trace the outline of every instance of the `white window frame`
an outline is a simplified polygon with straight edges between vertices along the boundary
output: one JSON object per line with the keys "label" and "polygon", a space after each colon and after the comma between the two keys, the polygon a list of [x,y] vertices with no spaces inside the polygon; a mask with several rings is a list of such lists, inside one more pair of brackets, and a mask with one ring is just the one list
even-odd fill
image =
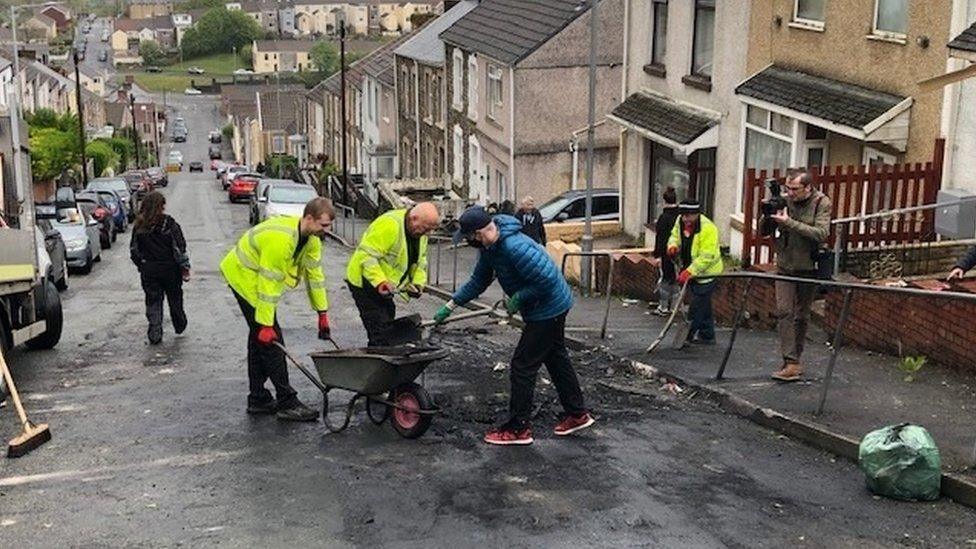
{"label": "white window frame", "polygon": [[467,66],[468,96],[468,117],[472,120],[477,121],[478,117],[479,84],[478,63],[475,54],[469,54]]}
{"label": "white window frame", "polygon": [[453,87],[452,94],[452,107],[459,112],[463,109],[463,86],[465,70],[462,53],[456,49],[453,51],[452,80]]}
{"label": "white window frame", "polygon": [[656,48],[657,44],[656,39],[658,33],[657,22],[657,11],[662,4],[665,10],[668,10],[666,18],[670,17],[670,8],[668,0],[652,0],[650,4],[651,11],[650,12],[651,30],[649,44],[648,64],[653,65],[666,66],[668,30],[667,24],[664,29],[664,44],[662,44],[665,50],[659,63],[655,62]]}
{"label": "white window frame", "polygon": [[799,16],[799,4],[801,0],[794,0],[794,8],[793,12],[792,25],[804,28],[819,30],[823,30],[825,28],[826,8],[826,0],[825,1],[823,20],[819,20],[803,18]]}
{"label": "white window frame", "polygon": [[[796,118],[786,116],[792,120],[792,130],[789,136],[770,130],[773,111],[769,109],[743,103],[742,116],[742,131],[740,137],[740,168],[739,173],[744,174],[749,167],[746,161],[748,133],[750,130],[779,140],[789,144],[791,153],[788,167],[796,165],[797,160],[799,136],[799,122]],[[766,111],[765,127],[755,125],[748,121],[748,111],[750,106]],[[744,197],[742,191],[742,181],[737,184],[736,196],[737,194],[736,212],[741,215],[744,210]]]}
{"label": "white window frame", "polygon": [[452,174],[455,181],[459,182],[463,181],[463,169],[464,149],[465,145],[464,141],[463,132],[459,125],[454,125],[453,146],[453,167]]}
{"label": "white window frame", "polygon": [[284,135],[272,135],[272,152],[276,154],[284,154],[286,151],[286,141]]}
{"label": "white window frame", "polygon": [[906,12],[906,21],[905,19],[906,32],[901,32],[878,29],[878,23],[879,13],[881,0],[875,0],[872,28],[872,36],[904,43],[907,38],[907,29],[909,22],[908,18],[910,14]]}
{"label": "white window frame", "polygon": [[[488,84],[487,89],[487,117],[496,121],[501,114],[501,110],[503,106],[503,96],[502,73],[501,67],[493,64],[489,64],[487,70]],[[497,97],[494,89],[497,84]]]}

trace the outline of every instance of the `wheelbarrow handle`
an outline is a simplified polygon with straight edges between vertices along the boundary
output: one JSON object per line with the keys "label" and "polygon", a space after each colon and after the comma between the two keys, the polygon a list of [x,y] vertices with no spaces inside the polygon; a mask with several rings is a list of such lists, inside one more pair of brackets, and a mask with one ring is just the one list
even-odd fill
{"label": "wheelbarrow handle", "polygon": [[300,370],[323,394],[327,393],[329,389],[324,385],[302,364],[290,353],[284,345],[277,341],[272,343],[281,350],[290,362]]}
{"label": "wheelbarrow handle", "polygon": [[[489,315],[496,315],[499,304],[504,305],[504,300],[500,300],[490,309],[484,308],[457,314],[449,317],[440,323],[441,325],[454,322]],[[424,328],[433,327],[439,324],[433,320],[428,320],[420,323],[419,327]]]}

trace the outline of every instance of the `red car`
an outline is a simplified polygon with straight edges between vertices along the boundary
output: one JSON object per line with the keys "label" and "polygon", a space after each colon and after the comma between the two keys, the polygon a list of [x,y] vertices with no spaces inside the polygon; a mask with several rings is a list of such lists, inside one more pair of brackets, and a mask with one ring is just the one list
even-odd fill
{"label": "red car", "polygon": [[254,192],[257,182],[262,178],[261,174],[245,172],[236,174],[228,187],[228,198],[230,202],[244,201],[248,201]]}

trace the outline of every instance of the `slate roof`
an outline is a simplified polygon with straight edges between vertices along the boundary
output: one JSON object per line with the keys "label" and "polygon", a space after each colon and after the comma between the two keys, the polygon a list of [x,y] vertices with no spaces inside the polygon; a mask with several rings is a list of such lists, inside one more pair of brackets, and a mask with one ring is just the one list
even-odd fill
{"label": "slate roof", "polygon": [[394,51],[412,36],[412,35],[406,35],[385,44],[362,59],[359,65],[361,71],[365,74],[373,77],[382,84],[392,88],[395,84],[395,62]]}
{"label": "slate roof", "polygon": [[268,52],[309,52],[314,46],[316,42],[309,40],[258,40],[255,44],[255,51]]}
{"label": "slate roof", "polygon": [[463,0],[435,20],[427,24],[412,37],[396,49],[394,53],[400,56],[412,59],[428,65],[443,65],[445,61],[445,48],[439,36],[441,32],[448,28],[478,5],[477,0]]}
{"label": "slate roof", "polygon": [[750,78],[736,88],[736,94],[768,102],[801,113],[827,120],[840,125],[861,129],[899,104],[907,98],[819,76],[774,66],[770,66]]}
{"label": "slate roof", "polygon": [[719,123],[718,119],[708,116],[702,112],[676,103],[667,99],[642,93],[634,93],[612,111],[612,116],[683,145],[689,144],[706,131]]}
{"label": "slate roof", "polygon": [[465,49],[486,55],[503,63],[513,65],[524,59],[589,9],[576,0],[483,0],[480,4],[439,35],[443,41]]}
{"label": "slate roof", "polygon": [[263,131],[282,131],[290,135],[297,133],[300,115],[305,99],[305,90],[293,90],[267,91],[260,92],[261,124]]}
{"label": "slate roof", "polygon": [[948,47],[952,49],[976,52],[976,23],[974,23],[950,42],[949,41]]}
{"label": "slate roof", "polygon": [[118,102],[107,102],[105,105],[106,123],[116,128],[120,128],[124,126],[125,114],[130,105]]}
{"label": "slate roof", "polygon": [[164,15],[147,18],[139,19],[122,18],[116,19],[114,26],[115,30],[121,30],[127,32],[140,31],[144,29],[161,30],[172,30],[175,28],[171,16]]}

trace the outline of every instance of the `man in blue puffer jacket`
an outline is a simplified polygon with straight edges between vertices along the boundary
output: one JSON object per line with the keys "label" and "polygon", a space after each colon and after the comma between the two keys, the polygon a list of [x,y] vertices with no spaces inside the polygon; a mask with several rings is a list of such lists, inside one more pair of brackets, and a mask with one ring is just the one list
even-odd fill
{"label": "man in blue puffer jacket", "polygon": [[526,324],[510,364],[511,393],[510,402],[510,419],[500,427],[490,430],[484,438],[486,443],[499,445],[525,445],[533,443],[530,422],[535,381],[540,368],[544,363],[556,388],[565,413],[553,432],[563,437],[591,426],[595,420],[584,406],[584,400],[577,376],[570,362],[564,336],[566,315],[572,306],[572,295],[568,285],[545,249],[521,232],[522,225],[516,218],[508,215],[491,216],[481,207],[468,208],[459,218],[460,228],[454,237],[457,243],[463,238],[480,250],[479,258],[471,277],[435,315],[435,322],[443,322],[455,308],[477,298],[497,278],[507,296],[506,307],[511,315],[519,311]]}

